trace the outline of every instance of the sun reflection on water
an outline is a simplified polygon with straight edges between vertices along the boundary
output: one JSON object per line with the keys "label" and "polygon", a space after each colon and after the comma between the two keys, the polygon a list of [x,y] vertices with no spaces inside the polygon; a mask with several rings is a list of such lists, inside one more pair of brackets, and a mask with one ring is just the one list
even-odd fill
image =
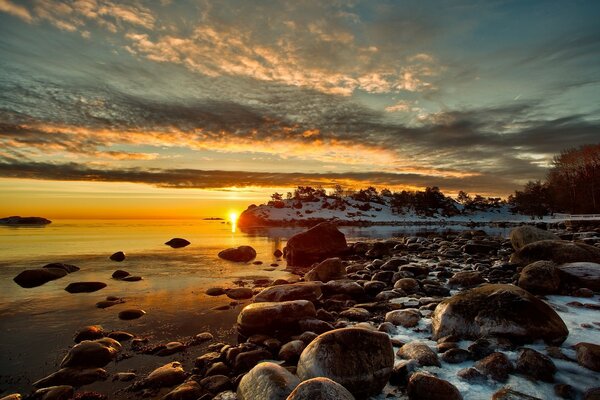
{"label": "sun reflection on water", "polygon": [[236,232],[237,223],[238,215],[236,212],[231,212],[229,215],[229,221],[231,225],[231,232],[234,233]]}

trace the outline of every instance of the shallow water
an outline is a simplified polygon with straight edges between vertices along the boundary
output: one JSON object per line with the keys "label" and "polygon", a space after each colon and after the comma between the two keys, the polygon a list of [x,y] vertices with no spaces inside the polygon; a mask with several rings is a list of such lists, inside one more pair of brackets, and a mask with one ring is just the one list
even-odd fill
{"label": "shallow water", "polygon": [[[0,393],[29,390],[32,382],[56,370],[61,359],[72,344],[73,333],[85,325],[100,324],[107,330],[124,330],[150,339],[152,343],[187,339],[200,332],[210,331],[220,340],[232,340],[235,334],[232,328],[238,311],[245,303],[234,306],[231,311],[214,311],[213,307],[228,304],[232,301],[224,296],[213,298],[203,293],[210,286],[235,287],[234,281],[245,279],[248,283],[257,278],[293,278],[286,270],[286,261],[277,261],[272,252],[284,248],[286,239],[305,228],[234,229],[222,221],[129,221],[125,220],[103,221],[57,221],[45,227],[0,227],[0,355]],[[81,270],[36,288],[23,289],[11,280],[22,270],[40,267],[52,261],[78,265]],[[171,357],[139,356],[106,367],[110,373],[134,368],[144,373],[171,360],[193,362],[194,357],[201,354],[203,348],[191,348],[184,354]],[[384,239],[396,236],[412,235],[437,229],[433,227],[378,227],[342,227],[349,241],[368,239]],[[263,265],[231,263],[216,257],[221,249],[248,244],[257,250],[257,260],[264,261]],[[63,290],[69,283],[78,281],[103,281],[108,287],[94,293],[70,294]],[[148,313],[137,321],[122,321],[117,318],[118,312],[126,308],[142,308]],[[123,269],[144,279],[138,282],[126,282],[110,279],[115,269]],[[125,297],[126,303],[103,309],[96,308],[94,304],[108,296]],[[174,236],[189,239],[192,245],[179,249],[173,249],[163,244]],[[108,257],[116,251],[123,251],[128,256],[124,262],[111,262]],[[90,386],[102,390],[112,386],[111,382]],[[506,236],[506,230],[491,229],[490,234]],[[273,262],[280,264],[274,271],[264,271]]]}

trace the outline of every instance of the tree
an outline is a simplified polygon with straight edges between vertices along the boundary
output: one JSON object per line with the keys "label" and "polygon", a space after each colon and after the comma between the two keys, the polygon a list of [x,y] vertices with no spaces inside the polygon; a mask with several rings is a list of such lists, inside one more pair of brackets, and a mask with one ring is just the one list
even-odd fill
{"label": "tree", "polygon": [[273,201],[282,201],[283,199],[283,195],[279,193],[276,192],[271,195],[272,202]]}
{"label": "tree", "polygon": [[463,205],[467,205],[471,200],[471,198],[468,193],[465,193],[467,192],[460,190],[457,197],[457,202]]}
{"label": "tree", "polygon": [[509,202],[514,211],[527,215],[541,217],[550,213],[551,211],[551,199],[549,187],[547,183],[543,183],[539,181],[529,181],[525,186],[523,191],[516,191],[514,196],[509,197]]}

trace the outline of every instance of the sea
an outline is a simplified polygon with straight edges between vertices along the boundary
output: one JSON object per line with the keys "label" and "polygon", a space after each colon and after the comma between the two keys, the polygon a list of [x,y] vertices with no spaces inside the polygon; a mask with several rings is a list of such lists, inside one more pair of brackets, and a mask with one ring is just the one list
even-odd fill
{"label": "sea", "polygon": [[[274,256],[275,249],[283,250],[288,238],[306,228],[289,227],[242,229],[229,221],[219,220],[57,220],[46,226],[0,226],[0,396],[15,392],[27,393],[31,388],[31,383],[57,370],[61,360],[72,345],[75,332],[88,325],[101,325],[106,331],[123,330],[148,339],[150,343],[184,342],[200,332],[210,331],[216,340],[226,342],[234,340],[236,315],[247,302],[233,301],[225,296],[212,297],[205,294],[206,289],[213,287],[253,286],[255,279],[299,279],[288,270],[285,261]],[[373,226],[369,227],[340,227],[349,241],[385,239],[449,229],[435,226]],[[37,268],[56,262],[77,265],[81,270],[35,288],[25,289],[15,283],[12,279],[24,269]],[[132,370],[142,374],[175,359],[191,366],[198,349],[166,359],[154,356],[127,357],[106,367],[110,373]],[[220,259],[217,255],[223,249],[247,244],[257,250],[257,259],[264,264],[234,263]],[[108,284],[105,288],[93,293],[70,294],[63,289],[71,282],[100,281]],[[131,321],[121,321],[117,316],[121,310],[136,307],[147,312],[142,318]],[[118,281],[110,277],[117,268],[144,278],[136,282]],[[110,381],[89,386],[102,392],[124,390],[125,384]],[[97,308],[95,304],[109,296],[124,298],[125,303],[104,309]],[[163,244],[174,237],[185,238],[192,243],[187,247],[175,249]],[[109,261],[109,255],[122,250],[127,256],[123,262]],[[509,230],[497,228],[487,228],[490,234],[506,236]],[[470,228],[460,226],[452,229],[462,230]],[[110,398],[121,398],[113,392]]]}

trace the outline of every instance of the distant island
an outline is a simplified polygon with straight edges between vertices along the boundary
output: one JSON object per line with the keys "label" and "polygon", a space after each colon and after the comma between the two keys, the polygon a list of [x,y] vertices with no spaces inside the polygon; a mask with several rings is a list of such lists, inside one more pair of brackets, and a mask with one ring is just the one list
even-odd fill
{"label": "distant island", "polygon": [[202,220],[209,221],[223,221],[224,219],[225,218],[217,217],[209,217],[205,218],[202,218]]}
{"label": "distant island", "polygon": [[0,219],[0,225],[46,225],[51,223],[52,221],[45,218],[39,217],[29,217],[13,216],[8,217]]}

